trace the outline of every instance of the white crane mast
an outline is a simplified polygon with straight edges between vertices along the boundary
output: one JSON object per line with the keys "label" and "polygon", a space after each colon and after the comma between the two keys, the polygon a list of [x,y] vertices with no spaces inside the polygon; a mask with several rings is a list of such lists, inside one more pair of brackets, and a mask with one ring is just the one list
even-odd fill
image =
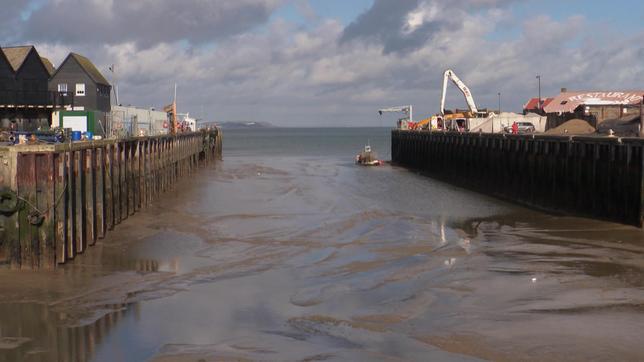
{"label": "white crane mast", "polygon": [[411,104],[407,106],[392,107],[388,108],[381,109],[377,112],[381,115],[384,113],[391,112],[401,112],[407,115],[408,115],[409,121],[413,123],[413,108]]}
{"label": "white crane mast", "polygon": [[458,87],[465,97],[467,103],[470,110],[473,115],[477,115],[478,111],[471,93],[469,89],[456,75],[450,68],[444,72],[444,77],[443,81],[441,98],[440,109],[440,114],[444,116],[445,112],[445,102],[447,87],[448,80],[450,80]]}

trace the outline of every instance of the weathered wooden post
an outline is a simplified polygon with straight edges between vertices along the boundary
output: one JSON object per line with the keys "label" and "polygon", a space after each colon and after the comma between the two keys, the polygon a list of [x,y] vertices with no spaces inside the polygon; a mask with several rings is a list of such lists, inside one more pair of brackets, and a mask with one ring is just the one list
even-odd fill
{"label": "weathered wooden post", "polygon": [[640,103],[640,138],[644,138],[644,95],[642,95],[642,100]]}
{"label": "weathered wooden post", "polygon": [[29,145],[0,147],[0,264],[16,269],[52,269],[84,252],[116,225],[161,195],[163,191],[172,190],[183,177],[193,172],[198,164],[199,154],[203,152],[215,154],[221,139],[218,132],[206,135],[208,139],[213,136],[213,143],[203,143],[204,134],[198,133],[125,140],[111,140],[55,145]]}

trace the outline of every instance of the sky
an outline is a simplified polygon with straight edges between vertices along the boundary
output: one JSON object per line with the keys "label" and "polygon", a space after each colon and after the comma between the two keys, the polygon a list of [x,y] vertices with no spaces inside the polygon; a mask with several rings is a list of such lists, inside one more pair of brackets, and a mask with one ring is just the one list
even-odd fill
{"label": "sky", "polygon": [[[160,108],[172,100],[174,84],[178,84],[178,110],[209,121],[262,121],[289,127],[364,126],[394,126],[396,114],[377,115],[378,108],[412,104],[416,120],[438,113],[443,71],[450,68],[470,87],[478,108],[498,108],[499,95],[503,111],[520,111],[526,100],[539,94],[536,75],[540,75],[542,96],[556,95],[564,87],[570,90],[644,90],[644,1],[518,0],[101,0],[0,0],[3,9],[0,15],[0,42],[2,46],[33,44],[41,54],[58,66],[70,51],[88,56],[109,80],[118,85],[120,104]],[[465,100],[455,86],[448,86],[446,108],[466,108]],[[107,70],[115,63],[115,74]]]}

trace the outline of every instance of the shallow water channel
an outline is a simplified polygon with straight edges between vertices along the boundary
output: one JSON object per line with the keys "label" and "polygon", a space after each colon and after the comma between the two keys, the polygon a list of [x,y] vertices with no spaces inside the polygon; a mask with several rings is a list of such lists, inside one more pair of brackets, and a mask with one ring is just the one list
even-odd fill
{"label": "shallow water channel", "polygon": [[224,145],[225,160],[183,181],[176,191],[143,212],[128,219],[96,247],[53,273],[0,270],[0,361],[74,361],[309,360],[447,360],[644,360],[641,332],[644,325],[644,233],[641,229],[594,220],[546,214],[460,189],[392,165],[370,168],[355,166],[351,161],[367,139],[388,158],[387,129],[354,130],[232,131],[226,134]]}

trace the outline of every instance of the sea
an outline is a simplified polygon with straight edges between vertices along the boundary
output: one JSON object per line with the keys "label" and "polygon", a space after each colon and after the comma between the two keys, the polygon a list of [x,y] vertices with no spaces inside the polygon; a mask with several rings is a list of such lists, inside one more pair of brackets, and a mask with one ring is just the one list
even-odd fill
{"label": "sea", "polygon": [[388,162],[375,168],[355,165],[354,158],[368,143],[383,161],[390,160],[390,128],[269,128],[265,129],[224,130],[223,159],[194,173],[151,207],[125,221],[95,247],[55,272],[39,273],[0,271],[0,361],[239,361],[310,361],[643,360],[644,354],[641,333],[644,322],[644,232],[631,226],[538,211],[463,189]]}

